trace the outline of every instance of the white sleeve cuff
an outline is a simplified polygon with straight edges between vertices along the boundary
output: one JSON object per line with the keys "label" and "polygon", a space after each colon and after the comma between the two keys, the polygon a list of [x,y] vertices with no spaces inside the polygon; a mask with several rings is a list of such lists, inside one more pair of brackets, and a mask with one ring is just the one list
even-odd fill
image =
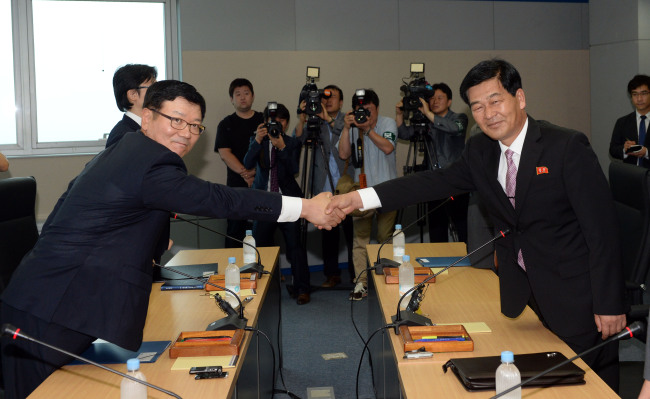
{"label": "white sleeve cuff", "polygon": [[361,198],[363,205],[362,211],[379,208],[381,207],[381,202],[374,189],[372,187],[368,188],[357,190]]}
{"label": "white sleeve cuff", "polygon": [[302,210],[302,198],[285,196],[283,194],[282,199],[282,209],[279,217],[278,218],[277,222],[292,222],[297,221],[300,217]]}

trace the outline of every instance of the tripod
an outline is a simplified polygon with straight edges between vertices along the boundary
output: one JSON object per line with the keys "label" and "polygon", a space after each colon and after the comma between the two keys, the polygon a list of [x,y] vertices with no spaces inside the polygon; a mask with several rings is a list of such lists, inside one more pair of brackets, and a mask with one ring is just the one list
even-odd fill
{"label": "tripod", "polygon": [[[306,199],[312,198],[314,191],[313,185],[316,153],[320,154],[323,166],[326,172],[326,178],[329,184],[332,194],[335,190],[328,162],[320,135],[320,117],[311,114],[306,124],[306,130],[307,137],[304,142],[305,154],[302,168],[303,172],[300,185]],[[306,242],[308,223],[305,219],[301,219],[301,225],[300,234],[302,246],[306,246]],[[320,151],[315,150],[318,147]]]}
{"label": "tripod", "polygon": [[[410,120],[410,125],[414,130],[414,134],[410,140],[406,163],[403,168],[404,175],[406,175],[429,169],[440,169],[436,148],[436,142],[429,134],[429,128],[426,117],[418,110],[413,113],[413,117]],[[427,212],[427,203],[417,203],[417,212],[416,216],[419,220],[417,223],[420,230],[420,241],[424,243],[424,226],[426,222],[422,216]],[[447,213],[448,224],[454,241],[458,241],[458,233],[451,215]],[[417,165],[417,159],[418,153],[424,153],[424,158],[421,164]],[[404,210],[399,209],[397,219],[401,224]]]}

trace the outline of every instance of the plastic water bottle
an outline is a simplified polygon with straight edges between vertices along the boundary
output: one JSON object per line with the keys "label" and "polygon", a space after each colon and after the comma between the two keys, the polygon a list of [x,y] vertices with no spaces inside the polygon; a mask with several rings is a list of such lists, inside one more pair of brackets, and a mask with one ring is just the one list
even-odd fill
{"label": "plastic water bottle", "polygon": [[[496,395],[515,385],[519,384],[521,380],[520,372],[514,364],[514,356],[512,351],[503,351],[501,354],[501,360],[502,364],[497,368],[495,377],[496,383]],[[505,399],[521,399],[521,387],[516,389],[501,397]]]}
{"label": "plastic water bottle", "polygon": [[246,230],[246,235],[244,239],[244,243],[250,244],[251,246],[244,244],[243,247],[243,263],[244,265],[257,262],[257,258],[255,249],[256,243],[254,238],[252,235],[252,230]]}
{"label": "plastic water bottle", "polygon": [[393,235],[393,259],[397,262],[402,262],[402,258],[405,253],[405,238],[404,234],[401,230],[402,228],[401,224],[396,224],[395,227],[396,234]]}
{"label": "plastic water bottle", "polygon": [[[414,269],[410,262],[410,255],[403,255],[401,264],[399,267],[399,296],[402,296],[409,290],[414,287]],[[405,309],[408,304],[408,298],[405,298],[402,302],[401,307]]]}
{"label": "plastic water bottle", "polygon": [[240,290],[240,271],[239,267],[235,263],[237,258],[233,257],[228,257],[228,264],[225,270],[225,287],[230,290],[238,294],[239,294]]}
{"label": "plastic water bottle", "polygon": [[[147,386],[144,385],[126,378],[123,378],[121,382],[121,399],[147,399]],[[143,381],[147,381],[144,375],[140,370],[140,362],[138,358],[127,359],[127,375],[134,377]]]}

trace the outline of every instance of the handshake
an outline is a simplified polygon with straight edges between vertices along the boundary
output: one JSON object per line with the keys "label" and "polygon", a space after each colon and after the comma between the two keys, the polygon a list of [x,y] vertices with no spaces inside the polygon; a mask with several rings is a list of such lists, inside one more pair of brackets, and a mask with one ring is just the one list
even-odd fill
{"label": "handshake", "polygon": [[363,208],[363,204],[360,196],[358,192],[354,191],[346,194],[334,196],[328,192],[324,192],[310,199],[303,199],[301,217],[306,219],[320,229],[330,230],[344,220],[346,215],[357,209]]}

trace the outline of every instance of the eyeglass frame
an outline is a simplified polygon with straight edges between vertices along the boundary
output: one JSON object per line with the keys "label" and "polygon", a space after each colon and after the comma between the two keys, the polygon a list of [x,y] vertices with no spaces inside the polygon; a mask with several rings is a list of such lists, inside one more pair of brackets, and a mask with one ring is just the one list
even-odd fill
{"label": "eyeglass frame", "polygon": [[[177,130],[182,130],[189,126],[189,133],[200,136],[205,130],[205,126],[198,124],[193,124],[188,122],[181,118],[169,116],[159,111],[152,108],[146,108],[151,111],[160,115],[170,120],[170,126]],[[174,119],[182,122],[185,124],[181,127],[174,126]],[[191,130],[194,125],[199,129],[199,133],[195,133]]]}
{"label": "eyeglass frame", "polygon": [[650,93],[650,91],[646,90],[638,92],[639,91],[634,91],[630,92],[631,97],[644,97],[649,95]]}

